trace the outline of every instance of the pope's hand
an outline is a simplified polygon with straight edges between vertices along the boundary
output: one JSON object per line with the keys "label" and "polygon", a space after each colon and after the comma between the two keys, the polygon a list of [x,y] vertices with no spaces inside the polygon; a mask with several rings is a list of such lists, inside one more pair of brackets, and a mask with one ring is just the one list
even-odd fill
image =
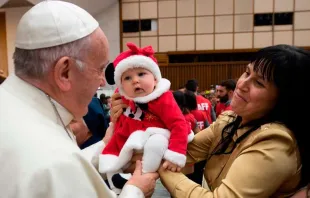
{"label": "pope's hand", "polygon": [[132,176],[126,184],[128,184],[133,185],[137,187],[144,193],[145,197],[151,197],[155,189],[156,184],[156,180],[159,178],[159,174],[157,173],[142,173],[142,164],[140,160],[137,160],[135,170]]}

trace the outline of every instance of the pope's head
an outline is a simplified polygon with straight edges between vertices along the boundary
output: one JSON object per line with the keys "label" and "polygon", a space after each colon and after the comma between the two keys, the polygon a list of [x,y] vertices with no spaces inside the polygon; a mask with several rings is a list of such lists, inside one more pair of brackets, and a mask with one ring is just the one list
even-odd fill
{"label": "pope's head", "polygon": [[108,62],[108,55],[109,48],[107,39],[96,20],[87,12],[81,8],[73,4],[62,1],[43,1],[30,9],[21,19],[17,28],[14,58],[15,71],[16,75],[42,90],[49,95],[73,114],[74,117],[79,118],[86,114],[91,99],[98,87],[104,85],[104,68]]}

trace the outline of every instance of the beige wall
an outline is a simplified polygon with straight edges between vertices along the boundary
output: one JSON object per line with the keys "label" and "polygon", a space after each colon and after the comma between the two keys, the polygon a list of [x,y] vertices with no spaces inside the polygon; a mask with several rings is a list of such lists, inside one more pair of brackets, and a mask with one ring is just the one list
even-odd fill
{"label": "beige wall", "polygon": [[[122,0],[122,20],[145,19],[152,19],[157,20],[158,25],[158,29],[150,35],[144,32],[130,33],[122,33],[123,50],[127,41],[134,42],[141,46],[152,45],[157,52],[178,51],[207,50],[236,49],[243,49],[260,48],[271,45],[280,44],[293,44],[299,46],[310,46],[310,0],[146,0]],[[293,25],[267,26],[254,27],[253,23],[254,13],[271,13],[273,12],[294,12],[294,20]]]}
{"label": "beige wall", "polygon": [[13,61],[12,57],[14,52],[15,46],[15,41],[16,31],[17,25],[19,21],[22,16],[30,7],[23,7],[19,8],[14,8],[4,9],[0,9],[0,11],[4,11],[6,15],[6,26],[7,46],[7,54],[8,66],[8,70],[9,74],[13,72],[14,72],[14,68]]}
{"label": "beige wall", "polygon": [[[105,33],[109,41],[110,47],[110,59],[113,60],[120,51],[119,20],[119,3],[117,2],[109,7],[103,10],[98,14],[94,16],[98,21],[100,26]],[[5,12],[6,16],[6,20],[7,50],[8,70],[9,74],[14,72],[14,66],[12,57],[14,52],[15,46],[15,41],[16,31],[17,25],[20,19],[26,11],[30,9],[30,7],[22,7],[20,8],[0,9],[0,12]]]}
{"label": "beige wall", "polygon": [[110,48],[110,60],[113,60],[120,52],[120,40],[119,11],[119,3],[117,2],[115,3],[109,7],[103,10],[98,14],[93,17],[97,20],[98,20],[100,26],[106,35],[108,39]]}
{"label": "beige wall", "polygon": [[[110,52],[110,61],[113,61],[120,52],[120,44],[119,13],[119,3],[117,2],[115,3],[109,7],[103,10],[98,14],[93,17],[98,21],[101,28],[104,32],[109,42]],[[100,96],[100,94],[104,93],[108,96],[112,95],[115,89],[115,86],[109,86],[107,83],[106,86],[102,87],[103,88],[97,91],[98,96]]]}

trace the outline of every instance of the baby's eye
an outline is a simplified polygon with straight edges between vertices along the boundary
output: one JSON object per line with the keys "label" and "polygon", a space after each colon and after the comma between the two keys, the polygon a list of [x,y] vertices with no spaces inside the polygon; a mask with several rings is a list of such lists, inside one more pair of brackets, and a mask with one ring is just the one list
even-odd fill
{"label": "baby's eye", "polygon": [[130,80],[131,79],[130,76],[127,76],[123,79],[126,80]]}
{"label": "baby's eye", "polygon": [[144,72],[141,72],[137,75],[142,76],[143,76],[147,73]]}

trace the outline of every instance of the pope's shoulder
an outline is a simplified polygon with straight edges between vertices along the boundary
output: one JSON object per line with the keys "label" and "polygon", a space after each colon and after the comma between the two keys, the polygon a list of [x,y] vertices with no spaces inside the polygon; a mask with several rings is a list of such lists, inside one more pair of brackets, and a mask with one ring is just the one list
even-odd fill
{"label": "pope's shoulder", "polygon": [[55,163],[61,163],[70,158],[75,158],[80,155],[81,152],[79,148],[73,140],[69,139],[64,127],[56,124],[51,120],[34,112],[28,112],[36,110],[25,109],[22,111],[17,111],[15,108],[8,112],[2,112],[5,110],[0,108],[0,114],[6,117],[0,119],[0,153],[7,156],[6,159],[6,163],[17,163],[20,168],[31,168],[29,167],[37,168],[41,166],[46,167]]}

